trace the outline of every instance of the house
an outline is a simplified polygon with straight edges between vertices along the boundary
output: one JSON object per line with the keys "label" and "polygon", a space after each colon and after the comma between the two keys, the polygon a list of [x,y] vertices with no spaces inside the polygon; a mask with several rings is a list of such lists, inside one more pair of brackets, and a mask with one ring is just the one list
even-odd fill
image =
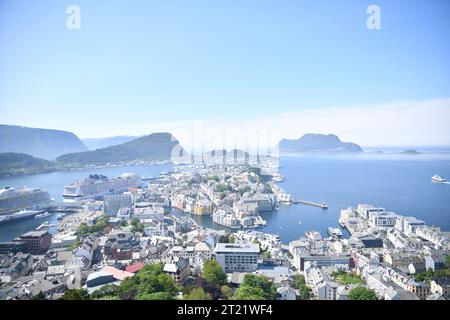
{"label": "house", "polygon": [[139,262],[126,266],[126,271],[130,273],[134,273],[134,274],[140,271],[145,265],[143,263]]}
{"label": "house", "polygon": [[87,262],[88,260],[88,264],[87,267],[90,267],[94,254],[94,252],[96,248],[96,241],[94,237],[90,236],[84,240],[84,241],[76,250],[74,254],[74,257],[84,257]]}
{"label": "house", "polygon": [[290,287],[288,286],[281,286],[283,287],[278,287],[277,290],[276,299],[279,300],[297,300],[297,298],[296,291]]}
{"label": "house", "polygon": [[189,276],[190,272],[189,262],[187,259],[181,258],[176,259],[178,260],[174,260],[170,263],[166,263],[164,266],[163,271],[169,274],[173,278],[176,285],[183,285],[187,280]]}
{"label": "house", "polygon": [[419,299],[416,295],[409,291],[404,289],[399,288],[389,287],[386,291],[384,295],[385,300],[419,300]]}
{"label": "house", "polygon": [[445,252],[439,251],[433,251],[429,253],[428,253],[425,258],[426,266],[426,270],[431,269],[434,271],[446,268],[445,262],[445,258],[446,256]]}
{"label": "house", "polygon": [[431,290],[430,288],[431,293],[436,293],[448,299],[450,298],[450,277],[444,277],[440,278],[437,278],[431,281]]}
{"label": "house", "polygon": [[128,260],[132,259],[133,252],[139,250],[139,243],[131,232],[119,231],[109,233],[108,238],[105,243],[104,250],[105,254],[109,257],[111,257],[117,260]]}

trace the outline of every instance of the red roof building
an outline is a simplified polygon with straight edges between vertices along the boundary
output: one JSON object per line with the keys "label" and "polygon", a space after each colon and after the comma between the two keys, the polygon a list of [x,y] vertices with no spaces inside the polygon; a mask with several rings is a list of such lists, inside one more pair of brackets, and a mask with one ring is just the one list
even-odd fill
{"label": "red roof building", "polygon": [[143,263],[139,262],[137,263],[136,263],[129,265],[126,267],[126,271],[130,273],[136,273],[142,269],[145,265]]}

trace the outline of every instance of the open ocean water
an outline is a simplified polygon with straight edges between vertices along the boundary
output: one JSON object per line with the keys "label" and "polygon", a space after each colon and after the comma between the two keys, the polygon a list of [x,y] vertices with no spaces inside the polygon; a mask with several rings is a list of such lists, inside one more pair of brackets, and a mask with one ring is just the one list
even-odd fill
{"label": "open ocean water", "polygon": [[[279,185],[296,199],[327,203],[329,208],[325,210],[316,207],[301,205],[281,205],[277,211],[260,214],[268,223],[261,231],[279,234],[283,242],[287,243],[303,235],[306,230],[318,230],[326,237],[327,226],[338,226],[339,210],[361,203],[365,203],[383,207],[398,214],[414,216],[425,221],[429,225],[439,226],[445,231],[450,231],[450,184],[436,184],[431,182],[431,177],[436,173],[450,180],[450,153],[441,153],[432,154],[406,155],[382,154],[338,155],[294,155],[281,157],[279,172],[287,179]],[[127,172],[154,177],[161,172],[171,170],[171,165],[119,167],[86,171],[60,172],[5,179],[0,180],[0,187],[15,186],[39,187],[48,190],[53,198],[60,201],[63,190],[63,186],[86,176],[90,173],[99,173],[112,177]],[[56,215],[40,220],[29,220],[0,226],[0,241],[8,241],[25,232],[35,228],[44,221],[56,222]],[[205,226],[218,229],[222,227],[212,223],[212,218],[193,216],[196,221]]]}

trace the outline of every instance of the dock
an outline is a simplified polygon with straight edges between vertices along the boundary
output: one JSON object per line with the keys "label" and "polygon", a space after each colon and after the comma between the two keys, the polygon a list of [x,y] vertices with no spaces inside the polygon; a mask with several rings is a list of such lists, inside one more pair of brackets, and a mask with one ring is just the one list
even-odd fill
{"label": "dock", "polygon": [[325,203],[319,203],[303,200],[291,200],[291,202],[289,203],[296,204],[301,204],[313,206],[318,207],[324,209],[328,209],[328,205]]}
{"label": "dock", "polygon": [[44,228],[54,227],[58,225],[56,224],[52,224],[44,223],[40,225],[34,230],[36,230],[38,231]]}

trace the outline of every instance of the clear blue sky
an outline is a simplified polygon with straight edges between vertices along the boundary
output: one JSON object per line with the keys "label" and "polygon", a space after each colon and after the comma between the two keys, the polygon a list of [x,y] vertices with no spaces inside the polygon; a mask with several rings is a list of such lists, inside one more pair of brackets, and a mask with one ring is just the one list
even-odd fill
{"label": "clear blue sky", "polygon": [[[137,124],[270,114],[274,112],[295,112],[301,110],[378,103],[400,100],[417,100],[450,97],[450,0],[423,0],[367,1],[363,0],[325,1],[208,0],[112,1],[87,0],[55,1],[0,0],[0,123],[71,130],[82,137],[111,135],[116,127],[123,128]],[[371,3],[381,6],[382,31],[371,31],[366,28],[366,9]],[[66,27],[66,9],[69,4],[77,4],[81,9],[81,30],[69,31]]]}

